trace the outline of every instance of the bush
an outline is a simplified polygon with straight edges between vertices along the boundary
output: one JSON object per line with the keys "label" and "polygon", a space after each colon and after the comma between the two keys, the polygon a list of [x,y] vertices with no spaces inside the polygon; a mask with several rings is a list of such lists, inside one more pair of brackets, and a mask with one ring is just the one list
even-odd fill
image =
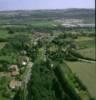
{"label": "bush", "polygon": [[78,61],[78,58],[70,54],[69,54],[65,56],[65,60],[72,61]]}
{"label": "bush", "polygon": [[5,38],[0,38],[0,42],[7,42],[7,39]]}

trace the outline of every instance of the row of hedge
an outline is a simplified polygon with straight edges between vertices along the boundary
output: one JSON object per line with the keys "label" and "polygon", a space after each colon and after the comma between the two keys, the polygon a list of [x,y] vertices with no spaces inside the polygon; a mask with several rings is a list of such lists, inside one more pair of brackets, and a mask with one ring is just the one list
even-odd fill
{"label": "row of hedge", "polygon": [[[61,66],[59,65],[57,66],[56,67],[54,70],[55,73],[62,86],[62,87],[67,94],[69,95],[70,99],[71,100],[81,100],[80,96],[76,93],[75,89],[70,85],[66,79],[63,71],[62,70]],[[63,67],[64,67],[64,66],[63,65]],[[65,72],[65,74],[66,74],[66,73]]]}

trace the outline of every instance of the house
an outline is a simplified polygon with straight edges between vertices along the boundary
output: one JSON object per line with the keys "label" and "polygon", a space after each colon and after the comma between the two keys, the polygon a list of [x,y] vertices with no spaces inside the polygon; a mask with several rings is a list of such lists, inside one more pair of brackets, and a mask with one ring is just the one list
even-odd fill
{"label": "house", "polygon": [[19,65],[23,65],[23,66],[27,65],[29,61],[29,57],[25,56],[20,56],[18,59],[18,63]]}
{"label": "house", "polygon": [[17,71],[13,71],[12,73],[11,71],[11,76],[15,76],[19,75],[19,72]]}
{"label": "house", "polygon": [[13,80],[11,80],[9,84],[9,88],[13,90],[15,90],[21,87],[21,81]]}
{"label": "house", "polygon": [[17,65],[11,65],[9,69],[10,69],[11,75],[11,76],[15,76],[19,75],[19,69]]}
{"label": "house", "polygon": [[14,64],[10,66],[10,69],[13,71],[18,71],[19,70],[17,65]]}

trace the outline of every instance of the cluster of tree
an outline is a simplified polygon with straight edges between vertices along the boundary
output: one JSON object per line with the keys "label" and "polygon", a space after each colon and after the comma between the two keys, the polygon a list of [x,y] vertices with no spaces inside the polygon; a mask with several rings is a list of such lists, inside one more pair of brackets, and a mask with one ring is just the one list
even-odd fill
{"label": "cluster of tree", "polygon": [[34,41],[32,44],[33,45],[28,48],[26,48],[27,54],[31,59],[33,62],[35,61],[38,55],[38,51],[39,47],[38,44],[34,45]]}
{"label": "cluster of tree", "polygon": [[7,42],[7,39],[5,38],[0,38],[0,42]]}
{"label": "cluster of tree", "polygon": [[48,66],[50,66],[48,62],[45,62],[41,60],[37,60],[39,61],[36,61],[32,69],[32,76],[28,86],[29,93],[28,96],[28,100],[69,100],[66,95],[64,97],[64,93],[62,96],[62,91],[59,87],[59,85],[56,79],[52,70],[48,68],[50,67]]}
{"label": "cluster of tree", "polygon": [[49,48],[50,47],[53,45],[56,45],[54,46],[58,49],[55,50],[53,47],[54,51],[50,51],[50,49],[47,49],[47,52],[48,56],[51,60],[58,61],[62,62],[62,61],[66,60],[73,61],[77,61],[78,60],[77,57],[76,57],[69,52],[69,50],[72,51],[70,50],[75,49],[76,45],[72,42],[74,42],[73,39],[69,38],[66,34],[60,34],[60,35],[54,38],[51,42],[52,45],[49,44]]}
{"label": "cluster of tree", "polygon": [[[75,87],[72,87],[72,85],[71,84],[69,84],[69,82],[70,80],[67,80],[67,78],[66,78],[67,74],[69,74],[69,72],[66,72],[66,67],[68,70],[66,63],[65,66],[61,66],[59,63],[56,65],[55,69],[54,69],[55,73],[62,86],[62,87],[64,90],[67,93],[70,99],[70,100],[81,100],[80,96],[79,96],[79,94],[76,93],[76,91],[75,91]],[[65,67],[64,69],[65,71],[62,70],[62,67]],[[70,72],[72,74],[72,73]],[[65,73],[64,72],[65,72]],[[71,83],[71,82],[70,83]]]}
{"label": "cluster of tree", "polygon": [[8,68],[8,64],[9,62],[4,60],[0,60],[1,65],[0,66],[0,72],[8,71],[9,69]]}
{"label": "cluster of tree", "polygon": [[31,41],[31,38],[26,34],[18,34],[20,35],[15,35],[10,37],[9,39],[8,37],[8,45],[13,48],[19,50],[23,50],[27,48],[27,45],[28,47]]}

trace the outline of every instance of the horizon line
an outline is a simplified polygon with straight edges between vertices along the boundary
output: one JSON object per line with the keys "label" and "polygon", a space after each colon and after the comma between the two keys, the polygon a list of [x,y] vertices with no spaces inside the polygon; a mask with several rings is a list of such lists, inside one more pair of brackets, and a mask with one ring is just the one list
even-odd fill
{"label": "horizon line", "polygon": [[5,11],[5,12],[8,11],[33,11],[46,10],[62,10],[75,9],[91,9],[95,10],[95,8],[55,8],[49,9],[51,8],[45,9],[41,9],[43,8],[39,9],[12,9],[4,10],[0,10],[0,12]]}

